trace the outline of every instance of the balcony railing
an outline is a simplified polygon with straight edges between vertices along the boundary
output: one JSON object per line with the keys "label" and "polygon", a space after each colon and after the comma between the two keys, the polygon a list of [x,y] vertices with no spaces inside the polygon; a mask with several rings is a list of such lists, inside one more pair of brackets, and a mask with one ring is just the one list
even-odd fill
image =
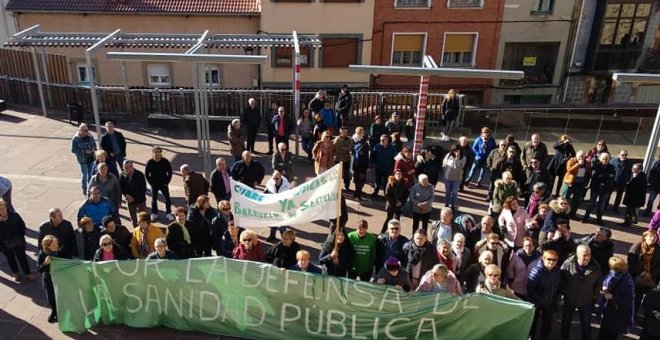
{"label": "balcony railing", "polygon": [[451,8],[475,8],[473,7],[479,8],[483,7],[483,0],[448,0],[448,7]]}
{"label": "balcony railing", "polygon": [[398,8],[406,8],[429,7],[430,5],[430,0],[395,0],[395,7]]}

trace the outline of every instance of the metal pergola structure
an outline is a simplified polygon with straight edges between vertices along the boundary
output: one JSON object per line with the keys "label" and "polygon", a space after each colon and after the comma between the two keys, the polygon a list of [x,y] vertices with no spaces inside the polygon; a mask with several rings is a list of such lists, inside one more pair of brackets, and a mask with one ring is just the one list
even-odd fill
{"label": "metal pergola structure", "polygon": [[374,74],[402,75],[413,76],[420,76],[420,86],[415,129],[415,136],[413,150],[413,155],[417,155],[421,149],[423,142],[427,101],[430,76],[438,76],[458,78],[508,79],[518,80],[524,77],[524,71],[514,71],[483,69],[457,68],[450,68],[438,67],[436,63],[431,56],[425,55],[423,59],[423,63],[422,67],[406,67],[390,66],[368,65],[349,65],[349,71]]}
{"label": "metal pergola structure", "polygon": [[[656,150],[658,146],[658,139],[660,136],[660,106],[659,104],[658,109],[645,155],[643,166],[644,171],[649,171],[653,163]],[[613,73],[612,78],[616,84],[621,83],[637,83],[656,84],[660,84],[660,74],[636,73]]]}
{"label": "metal pergola structure", "polygon": [[[90,89],[98,143],[101,134],[98,97],[92,63],[92,54],[100,48],[119,49],[120,52],[107,52],[108,58],[122,61],[122,71],[125,89],[128,93],[128,83],[125,62],[131,60],[165,61],[174,62],[193,62],[193,82],[195,86],[195,103],[197,119],[198,144],[201,156],[207,158],[209,153],[205,146],[209,146],[207,93],[210,89],[206,88],[205,63],[237,63],[260,64],[266,62],[267,56],[255,55],[233,55],[207,54],[203,52],[216,48],[241,48],[246,49],[292,47],[293,66],[292,89],[294,97],[294,118],[298,120],[300,108],[300,46],[319,48],[322,40],[316,35],[298,35],[295,30],[290,34],[209,34],[208,30],[201,34],[141,33],[126,33],[118,29],[111,33],[51,32],[41,32],[39,24],[14,34],[5,47],[31,48],[43,116],[47,116],[47,112],[42,79],[36,51],[37,47],[44,49],[54,47],[77,48],[85,48],[87,74]],[[185,49],[184,53],[123,52],[126,48]],[[42,60],[43,73],[48,74],[46,63]],[[296,138],[296,153],[298,153],[298,143]]]}

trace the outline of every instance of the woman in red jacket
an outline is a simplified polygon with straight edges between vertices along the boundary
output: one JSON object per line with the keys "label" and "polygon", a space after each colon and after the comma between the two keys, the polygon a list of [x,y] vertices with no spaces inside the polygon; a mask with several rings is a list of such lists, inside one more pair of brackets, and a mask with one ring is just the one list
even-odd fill
{"label": "woman in red jacket", "polygon": [[403,147],[400,153],[395,157],[395,161],[394,170],[401,170],[403,175],[406,180],[406,185],[409,190],[413,184],[417,182],[414,177],[415,171],[414,163],[412,159],[412,153],[411,149],[407,147]]}
{"label": "woman in red jacket", "polygon": [[246,260],[260,262],[266,262],[265,252],[263,248],[263,243],[259,239],[256,233],[252,230],[246,229],[240,235],[240,244],[233,251],[233,258],[240,260]]}

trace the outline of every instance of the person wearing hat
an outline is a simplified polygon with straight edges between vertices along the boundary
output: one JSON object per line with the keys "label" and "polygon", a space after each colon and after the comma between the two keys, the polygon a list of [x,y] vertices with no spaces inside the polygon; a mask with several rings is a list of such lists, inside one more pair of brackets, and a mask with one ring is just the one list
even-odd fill
{"label": "person wearing hat", "polygon": [[373,283],[396,286],[402,289],[407,292],[411,292],[411,285],[408,273],[402,269],[400,261],[396,257],[390,256],[385,262],[383,268],[381,268],[377,274],[372,280]]}
{"label": "person wearing hat", "polygon": [[387,130],[390,135],[396,132],[397,133],[402,134],[404,131],[404,123],[405,122],[401,121],[399,113],[395,111],[396,112],[393,112],[390,119],[386,122],[385,126]]}
{"label": "person wearing hat", "polygon": [[353,102],[353,97],[349,90],[348,84],[343,84],[340,89],[340,93],[335,104],[335,111],[337,112],[337,116],[342,120],[340,125],[347,125],[349,120],[350,112],[352,108]]}

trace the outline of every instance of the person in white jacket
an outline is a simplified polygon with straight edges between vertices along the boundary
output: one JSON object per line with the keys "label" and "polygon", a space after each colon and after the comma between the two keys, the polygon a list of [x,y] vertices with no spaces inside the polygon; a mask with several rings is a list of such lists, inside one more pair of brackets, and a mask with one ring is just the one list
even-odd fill
{"label": "person in white jacket", "polygon": [[[280,171],[275,170],[272,176],[266,184],[265,191],[263,191],[267,194],[274,194],[284,192],[290,190],[291,186],[289,182],[286,177],[284,177]],[[281,234],[286,230],[286,226],[281,226],[277,227],[270,227],[270,234],[266,241],[272,242],[276,241],[276,233],[279,228]]]}

